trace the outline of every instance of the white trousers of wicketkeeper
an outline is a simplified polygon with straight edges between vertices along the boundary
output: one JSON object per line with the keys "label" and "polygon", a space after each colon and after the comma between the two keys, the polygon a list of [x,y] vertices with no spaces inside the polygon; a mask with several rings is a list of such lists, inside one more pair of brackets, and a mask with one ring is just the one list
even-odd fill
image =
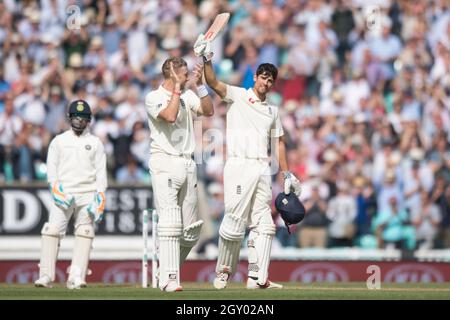
{"label": "white trousers of wicketkeeper", "polygon": [[159,240],[159,288],[164,289],[170,280],[175,280],[179,286],[180,283],[180,266],[184,261],[192,248],[198,242],[203,221],[198,219],[197,173],[196,164],[190,157],[184,156],[174,156],[161,153],[153,153],[149,161],[149,166],[152,179],[152,184],[155,202],[155,206],[159,216],[157,231]]}
{"label": "white trousers of wicketkeeper", "polygon": [[244,238],[247,225],[250,230],[248,241],[249,276],[257,280],[258,284],[264,285],[268,278],[268,272],[272,240],[275,234],[275,227],[271,214],[271,201],[272,197],[270,168],[268,160],[233,158],[228,158],[224,168],[224,191],[225,215],[219,230],[219,255],[215,272],[232,274],[236,271],[241,243]]}
{"label": "white trousers of wicketkeeper", "polygon": [[40,278],[45,275],[49,277],[51,281],[55,281],[55,268],[58,252],[60,239],[64,237],[66,233],[69,220],[74,216],[74,228],[75,242],[71,265],[69,269],[69,278],[75,276],[80,277],[84,283],[88,267],[89,258],[92,242],[95,234],[92,220],[89,216],[87,209],[94,199],[95,192],[90,192],[78,194],[73,192],[74,200],[74,204],[67,210],[62,210],[53,203],[49,215],[49,221],[43,225],[42,233],[42,250],[40,262]]}

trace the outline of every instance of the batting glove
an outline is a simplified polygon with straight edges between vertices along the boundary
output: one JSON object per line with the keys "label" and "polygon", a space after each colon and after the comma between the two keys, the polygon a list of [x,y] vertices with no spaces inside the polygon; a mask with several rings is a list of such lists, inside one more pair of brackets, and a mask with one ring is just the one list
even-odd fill
{"label": "batting glove", "polygon": [[72,205],[74,202],[74,197],[71,195],[64,193],[62,185],[58,182],[55,182],[50,185],[50,189],[55,205],[65,211],[69,209]]}
{"label": "batting glove", "polygon": [[94,201],[88,206],[87,210],[89,215],[94,222],[97,223],[101,222],[103,219],[104,211],[105,207],[106,199],[104,192],[96,192],[94,197]]}
{"label": "batting glove", "polygon": [[204,40],[204,35],[200,34],[195,42],[193,47],[195,55],[199,57],[203,57],[204,62],[211,60],[213,56],[213,52],[211,52],[211,42],[206,40]]}
{"label": "batting glove", "polygon": [[284,171],[286,172],[283,172],[284,176],[284,194],[289,194],[292,190],[296,195],[298,198],[301,194],[301,189],[300,182],[295,175],[288,171]]}

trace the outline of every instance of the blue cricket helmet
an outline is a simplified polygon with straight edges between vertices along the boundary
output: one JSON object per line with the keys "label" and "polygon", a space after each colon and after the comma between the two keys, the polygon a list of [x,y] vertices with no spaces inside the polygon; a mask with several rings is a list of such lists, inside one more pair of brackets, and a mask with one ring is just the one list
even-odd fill
{"label": "blue cricket helmet", "polygon": [[305,208],[293,191],[286,195],[284,192],[280,192],[276,198],[275,202],[275,206],[277,210],[280,214],[286,225],[290,234],[289,225],[296,224],[300,222],[304,219],[306,211]]}

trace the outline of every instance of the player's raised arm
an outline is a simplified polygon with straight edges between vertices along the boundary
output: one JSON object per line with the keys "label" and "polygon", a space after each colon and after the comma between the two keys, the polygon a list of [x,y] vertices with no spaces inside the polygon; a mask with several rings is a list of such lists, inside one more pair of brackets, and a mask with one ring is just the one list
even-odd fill
{"label": "player's raised arm", "polygon": [[187,78],[187,75],[181,75],[179,71],[185,71],[187,74],[187,68],[182,68],[175,70],[176,68],[174,67],[171,61],[168,66],[163,66],[163,74],[165,78],[164,82],[165,82],[164,86],[169,89],[173,89],[171,91],[172,93],[170,101],[167,107],[160,111],[157,117],[170,123],[174,123],[176,121],[179,109],[182,81],[181,76]]}
{"label": "player's raised arm", "polygon": [[204,86],[202,78],[203,78],[203,68],[202,64],[196,64],[193,71],[195,81],[197,88],[197,93],[200,99],[200,107],[197,112],[198,115],[208,116],[209,117],[213,115],[214,113],[213,103],[211,98],[208,93],[207,88]]}
{"label": "player's raised arm", "polygon": [[207,85],[213,89],[222,99],[226,96],[227,90],[226,84],[216,79],[216,76],[213,69],[211,61],[205,61],[204,66],[204,72],[205,78]]}
{"label": "player's raised arm", "polygon": [[203,58],[204,64],[204,68],[205,78],[208,85],[223,99],[226,95],[226,84],[221,82],[217,80],[214,72],[212,67],[211,60],[213,56],[213,52],[211,50],[211,43],[220,32],[220,31],[224,29],[229,19],[230,15],[229,13],[222,13],[217,15],[213,23],[205,34],[200,34],[195,43],[193,48],[196,56]]}

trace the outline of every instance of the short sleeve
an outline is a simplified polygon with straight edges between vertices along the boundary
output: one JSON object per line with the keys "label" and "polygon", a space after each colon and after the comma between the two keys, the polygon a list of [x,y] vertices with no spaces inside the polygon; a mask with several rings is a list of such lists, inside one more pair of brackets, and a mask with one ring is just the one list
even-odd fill
{"label": "short sleeve", "polygon": [[271,130],[271,136],[274,137],[280,137],[284,135],[284,131],[282,126],[281,121],[278,110],[278,108],[272,107],[269,108],[273,108],[275,111],[274,119]]}
{"label": "short sleeve", "polygon": [[227,103],[231,103],[235,101],[239,95],[240,94],[245,94],[245,89],[239,87],[228,85],[226,85],[226,96],[222,99]]}
{"label": "short sleeve", "polygon": [[164,109],[163,106],[162,102],[154,95],[153,96],[151,93],[146,96],[145,103],[146,109],[149,116],[156,120],[158,120],[158,116],[160,112]]}

